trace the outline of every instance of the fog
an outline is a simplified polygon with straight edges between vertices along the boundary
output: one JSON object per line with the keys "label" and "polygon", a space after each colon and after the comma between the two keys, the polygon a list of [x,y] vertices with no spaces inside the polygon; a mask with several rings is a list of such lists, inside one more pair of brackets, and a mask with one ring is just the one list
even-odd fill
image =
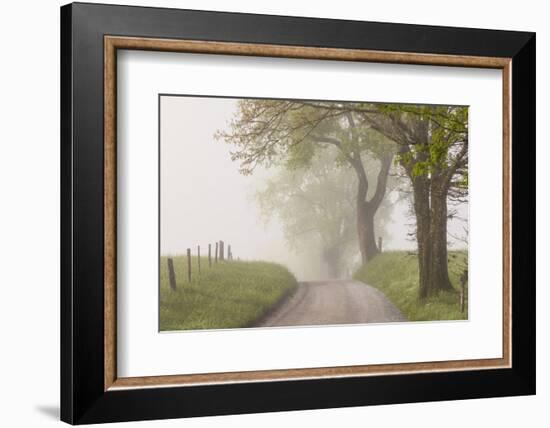
{"label": "fog", "polygon": [[[209,245],[221,240],[232,247],[234,257],[246,260],[265,260],[285,264],[300,280],[321,279],[326,273],[318,248],[310,248],[294,252],[285,239],[283,226],[277,218],[272,218],[266,225],[253,193],[275,172],[270,170],[257,170],[250,176],[240,175],[238,162],[233,162],[230,157],[231,145],[213,138],[215,132],[226,127],[236,111],[237,101],[233,99],[174,96],[162,96],[160,121],[160,243],[162,255],[184,254],[187,248],[191,248],[194,255],[199,244],[204,255]],[[411,234],[414,229],[414,219],[410,214],[410,203],[397,197],[397,193],[393,192],[388,196],[392,202],[393,208],[391,219],[386,228],[388,235],[383,243],[384,250],[414,250],[417,246]],[[463,236],[465,223],[459,220],[451,220],[448,226],[450,235]],[[467,218],[467,204],[458,206],[458,217]],[[450,244],[455,248],[464,248],[464,244],[450,237]],[[358,257],[353,262],[358,263]]]}

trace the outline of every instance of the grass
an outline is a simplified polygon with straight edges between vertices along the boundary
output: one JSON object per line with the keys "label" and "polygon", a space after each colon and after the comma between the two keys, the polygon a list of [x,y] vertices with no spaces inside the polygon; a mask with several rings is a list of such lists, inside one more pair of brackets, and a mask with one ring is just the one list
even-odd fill
{"label": "grass", "polygon": [[177,287],[175,291],[170,289],[168,276],[167,257],[161,257],[160,266],[160,331],[180,330],[240,328],[250,326],[287,294],[297,287],[297,280],[286,268],[278,264],[258,261],[227,261],[214,264],[209,269],[207,257],[201,257],[201,275],[198,274],[198,257],[192,257],[192,281],[188,283],[187,274],[187,256],[173,256]]}
{"label": "grass", "polygon": [[405,317],[412,321],[453,320],[467,319],[467,293],[466,291],[465,310],[463,314],[460,310],[459,295],[459,277],[462,265],[467,265],[467,251],[454,251],[449,253],[449,273],[452,284],[456,291],[450,292],[442,292],[423,301],[418,300],[418,262],[416,256],[404,251],[395,251],[380,254],[367,264],[363,266],[354,274],[354,278],[370,285],[382,291],[401,311]]}

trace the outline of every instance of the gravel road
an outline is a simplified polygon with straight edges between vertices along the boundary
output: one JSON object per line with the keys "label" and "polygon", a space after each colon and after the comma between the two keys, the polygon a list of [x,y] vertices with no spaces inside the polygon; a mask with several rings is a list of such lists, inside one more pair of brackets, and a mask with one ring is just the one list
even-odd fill
{"label": "gravel road", "polygon": [[313,325],[351,324],[393,322],[406,321],[405,317],[381,292],[374,288],[357,281],[349,280],[329,280],[322,281],[301,282],[297,291],[278,308],[260,322],[257,327]]}

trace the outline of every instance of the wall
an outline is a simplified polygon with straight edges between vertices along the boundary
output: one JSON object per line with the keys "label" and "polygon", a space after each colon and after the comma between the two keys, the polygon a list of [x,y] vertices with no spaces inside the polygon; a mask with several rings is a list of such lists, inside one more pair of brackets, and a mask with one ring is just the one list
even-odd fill
{"label": "wall", "polygon": [[[2,34],[2,61],[0,85],[1,134],[0,177],[0,282],[3,292],[0,298],[0,323],[2,334],[0,358],[2,425],[11,427],[24,426],[40,427],[57,425],[59,387],[58,352],[59,271],[59,123],[59,0],[4,2],[0,16],[0,30]],[[349,0],[334,2],[298,2],[294,0],[281,0],[268,2],[224,0],[156,1],[127,1],[127,3],[188,8],[398,22],[537,31],[538,59],[538,209],[538,362],[538,395],[534,397],[508,398],[300,412],[208,418],[180,421],[151,422],[146,426],[226,427],[327,426],[362,426],[455,427],[492,425],[504,428],[524,425],[541,426],[550,419],[543,406],[550,401],[550,371],[546,362],[549,358],[549,313],[543,305],[550,296],[548,288],[543,286],[549,281],[548,252],[542,242],[550,237],[548,223],[540,220],[549,213],[548,190],[543,184],[543,162],[550,157],[550,148],[542,143],[550,137],[542,124],[550,113],[545,98],[548,94],[548,53],[550,49],[550,29],[547,24],[544,2],[527,0],[521,2],[499,1],[485,2],[466,0],[459,2],[423,1],[360,2]]]}

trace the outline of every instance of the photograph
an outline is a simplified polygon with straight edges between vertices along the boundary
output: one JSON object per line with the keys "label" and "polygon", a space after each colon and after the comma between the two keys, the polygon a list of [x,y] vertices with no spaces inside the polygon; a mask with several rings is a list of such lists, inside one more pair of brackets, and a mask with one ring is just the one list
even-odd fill
{"label": "photograph", "polygon": [[468,320],[468,106],[357,101],[252,98],[176,94],[158,94],[159,143],[159,332],[170,332],[194,330],[344,325],[428,321]]}
{"label": "photograph", "polygon": [[[18,54],[6,80],[15,100],[11,110],[22,113],[6,146],[7,183],[23,183],[29,189],[15,190],[19,200],[8,205],[22,223],[4,221],[14,238],[8,249],[20,262],[7,283],[6,330],[23,353],[10,353],[23,362],[38,349],[48,358],[24,367],[9,363],[8,388],[28,397],[20,375],[44,381],[33,384],[31,397],[12,407],[11,424],[182,423],[174,419],[244,426],[440,424],[450,413],[457,427],[478,423],[483,414],[504,427],[521,425],[526,415],[541,416],[540,380],[548,380],[548,370],[540,370],[538,248],[548,230],[536,230],[546,186],[536,186],[538,168],[549,157],[537,152],[537,52],[548,33],[538,15],[524,5],[510,5],[501,14],[478,3],[451,11],[402,1],[350,7],[328,2],[311,10],[298,2],[252,7],[232,1],[232,5],[72,3],[53,8],[42,5],[30,14],[8,21],[22,41],[6,44]],[[52,49],[20,49],[36,45],[33,32],[18,31],[16,24],[39,28],[41,42],[50,38]],[[21,332],[40,326],[39,342],[21,340]],[[53,272],[60,291],[52,292],[47,286],[47,271]],[[41,247],[33,229],[52,235]],[[31,305],[32,318],[21,316],[21,301]],[[21,96],[21,88],[31,86],[33,97]],[[45,219],[47,198],[53,215]],[[27,77],[44,63],[37,78]]]}

